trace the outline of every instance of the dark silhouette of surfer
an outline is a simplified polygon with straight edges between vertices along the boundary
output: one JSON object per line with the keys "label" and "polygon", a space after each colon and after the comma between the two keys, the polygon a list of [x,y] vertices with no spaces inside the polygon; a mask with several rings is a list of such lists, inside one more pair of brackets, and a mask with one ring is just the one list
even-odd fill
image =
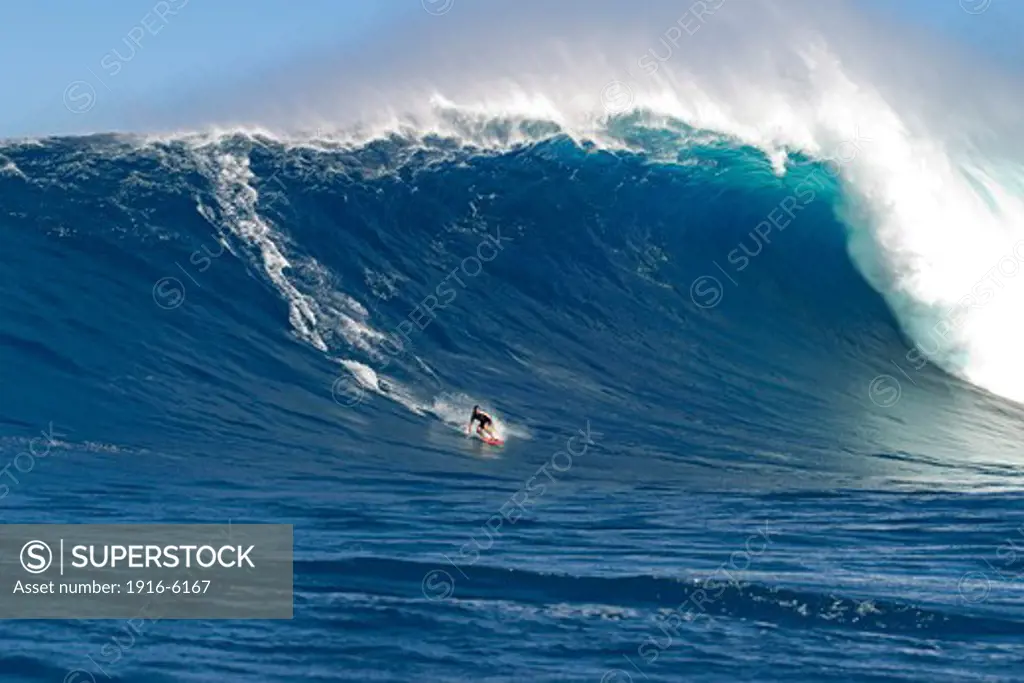
{"label": "dark silhouette of surfer", "polygon": [[493,419],[487,413],[482,411],[477,404],[473,409],[469,424],[467,428],[467,433],[471,432],[474,421],[480,423],[477,429],[477,434],[493,440],[497,440],[497,436],[493,433]]}

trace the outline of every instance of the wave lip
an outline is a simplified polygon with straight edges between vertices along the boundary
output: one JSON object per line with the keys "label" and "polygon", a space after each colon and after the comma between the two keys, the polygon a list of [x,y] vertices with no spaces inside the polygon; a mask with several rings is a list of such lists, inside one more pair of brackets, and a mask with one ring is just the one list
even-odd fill
{"label": "wave lip", "polygon": [[884,164],[874,162],[873,175],[862,174],[858,199],[867,220],[851,223],[851,254],[870,283],[883,295],[915,347],[900,362],[906,369],[919,370],[925,359],[993,393],[1024,403],[1024,362],[1018,350],[1024,342],[1024,331],[1019,312],[1024,306],[1024,193],[1019,192],[1024,174],[997,170],[1003,166],[996,161],[983,168],[966,162],[951,151],[923,140],[902,149],[891,147]]}

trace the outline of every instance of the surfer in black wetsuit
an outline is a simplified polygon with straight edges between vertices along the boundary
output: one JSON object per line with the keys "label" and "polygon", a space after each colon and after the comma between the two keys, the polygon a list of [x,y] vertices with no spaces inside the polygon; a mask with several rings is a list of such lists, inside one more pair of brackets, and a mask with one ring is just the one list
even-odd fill
{"label": "surfer in black wetsuit", "polygon": [[469,424],[467,428],[467,433],[471,430],[474,422],[477,421],[480,423],[477,429],[478,434],[492,439],[496,438],[493,432],[493,420],[488,414],[480,410],[477,404],[473,409]]}

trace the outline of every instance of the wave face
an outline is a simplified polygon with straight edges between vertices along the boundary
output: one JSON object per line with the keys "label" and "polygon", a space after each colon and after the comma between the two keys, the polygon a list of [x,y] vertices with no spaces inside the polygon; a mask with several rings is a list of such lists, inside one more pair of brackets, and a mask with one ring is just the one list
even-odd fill
{"label": "wave face", "polygon": [[[787,665],[796,680],[815,680],[836,637],[897,678],[949,676],[964,666],[1006,681],[1021,623],[1016,561],[995,550],[1021,523],[1007,492],[1020,489],[1018,386],[1001,316],[1016,292],[1011,276],[986,307],[961,305],[959,286],[1009,239],[1018,200],[991,176],[953,179],[958,170],[936,163],[912,180],[868,147],[880,138],[840,140],[828,149],[766,149],[750,140],[646,110],[612,116],[589,138],[545,117],[482,118],[441,108],[449,133],[402,129],[358,143],[329,136],[284,139],[241,132],[153,139],[101,136],[9,143],[0,148],[0,220],[9,256],[1,284],[3,452],[13,456],[40,428],[55,424],[61,457],[43,461],[10,490],[9,521],[295,520],[297,620],[282,627],[233,623],[215,637],[205,626],[159,624],[112,667],[123,680],[144,680],[177,652],[199,680],[331,678],[340,661],[353,679],[477,678],[489,672],[468,653],[504,651],[507,666],[547,679],[570,671],[581,680],[672,680],[680,666],[694,666],[711,680],[734,680],[743,663],[723,664],[722,647],[746,649],[766,623],[779,652],[756,664],[758,681]],[[11,630],[8,668],[26,681],[53,678],[52,657]],[[493,410],[509,445],[493,453],[459,435],[474,402]],[[522,522],[496,536],[481,525],[525,486],[535,500]],[[86,630],[97,651],[110,635],[103,625],[45,625],[34,643],[73,642]],[[710,579],[766,522],[768,539],[705,600]],[[550,633],[540,650],[509,646],[510,634]],[[955,306],[960,316],[937,347],[923,343]],[[879,635],[929,647],[927,659],[879,641]],[[960,269],[948,280],[931,269],[949,249]],[[973,245],[954,228],[969,216],[979,228]],[[376,655],[385,632],[404,657]],[[861,681],[876,675],[850,661],[843,675]],[[949,200],[937,206],[928,187],[939,179]],[[556,456],[584,444],[567,468]],[[964,550],[929,556],[930,545]],[[58,666],[83,666],[71,653]]]}
{"label": "wave face", "polygon": [[[544,120],[494,121],[489,136],[535,141],[486,149],[452,137],[393,135],[357,145],[324,139],[284,142],[245,134],[146,141],[106,137],[58,139],[5,147],[4,206],[16,253],[34,255],[6,270],[7,343],[15,355],[3,370],[22,391],[2,406],[15,424],[28,424],[52,399],[53,385],[81,411],[77,422],[154,447],[179,436],[221,438],[219,430],[204,431],[205,415],[228,414],[261,434],[282,419],[283,441],[327,425],[317,404],[326,394],[345,407],[343,422],[370,405],[459,424],[474,395],[564,415],[564,390],[623,423],[661,430],[698,459],[721,461],[717,435],[735,433],[735,415],[772,429],[771,446],[755,430],[734,436],[757,477],[774,475],[757,457],[782,451],[817,477],[889,477],[888,465],[866,471],[863,460],[908,451],[954,463],[974,462],[962,449],[982,432],[996,435],[983,452],[1001,462],[1017,408],[948,375],[948,342],[988,330],[989,308],[963,309],[955,327],[933,316],[957,289],[923,293],[935,283],[907,255],[913,234],[885,252],[893,225],[845,173],[859,161],[855,142],[821,159],[794,152],[779,158],[720,134],[638,114],[613,119],[597,142],[575,141]],[[943,437],[890,426],[923,408],[941,417]],[[975,487],[986,478],[982,469],[955,483],[920,460],[910,476]],[[931,346],[909,345],[898,330],[945,331]],[[832,449],[837,428],[863,456],[853,464]],[[310,410],[276,412],[299,385]],[[963,342],[960,375],[983,370]],[[1013,369],[1000,366],[1000,376],[1010,383]]]}

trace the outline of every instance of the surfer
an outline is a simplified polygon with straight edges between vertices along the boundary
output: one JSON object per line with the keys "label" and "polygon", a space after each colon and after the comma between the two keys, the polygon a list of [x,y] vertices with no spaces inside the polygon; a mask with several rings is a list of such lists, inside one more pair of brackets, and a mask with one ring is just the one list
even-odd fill
{"label": "surfer", "polygon": [[493,440],[497,438],[493,432],[493,419],[485,412],[480,410],[477,404],[473,409],[469,424],[467,428],[467,434],[471,431],[474,422],[477,421],[480,423],[477,429],[478,435],[487,437]]}

